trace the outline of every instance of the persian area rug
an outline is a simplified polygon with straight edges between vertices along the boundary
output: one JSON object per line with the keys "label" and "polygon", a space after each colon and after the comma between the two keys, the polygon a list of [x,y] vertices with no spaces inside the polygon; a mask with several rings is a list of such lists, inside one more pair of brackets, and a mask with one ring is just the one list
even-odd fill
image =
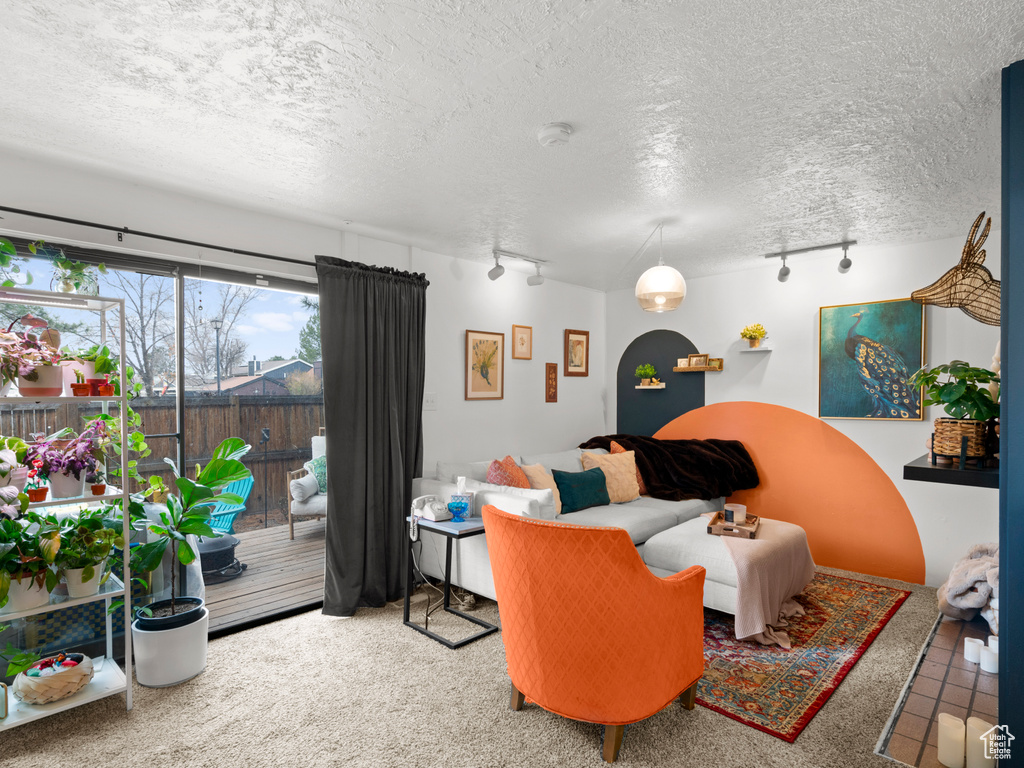
{"label": "persian area rug", "polygon": [[911,592],[818,572],[803,593],[796,598],[806,610],[806,615],[792,618],[786,630],[792,641],[792,650],[735,639],[733,616],[705,609],[705,671],[697,692],[697,703],[752,727],[792,743],[828,699]]}

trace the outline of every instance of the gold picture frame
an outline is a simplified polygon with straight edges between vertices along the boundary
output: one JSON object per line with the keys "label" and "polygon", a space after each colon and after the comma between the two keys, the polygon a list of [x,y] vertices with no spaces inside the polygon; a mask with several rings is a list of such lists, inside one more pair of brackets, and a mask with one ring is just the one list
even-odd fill
{"label": "gold picture frame", "polygon": [[518,359],[528,360],[532,359],[532,326],[518,325],[512,325],[512,351],[511,358]]}
{"label": "gold picture frame", "polygon": [[564,333],[564,370],[563,375],[567,377],[585,377],[589,375],[589,331],[566,329]]}
{"label": "gold picture frame", "polygon": [[688,364],[690,368],[699,367],[709,367],[709,353],[699,353],[697,354],[688,354]]}
{"label": "gold picture frame", "polygon": [[466,330],[465,400],[503,400],[504,378],[504,333]]}

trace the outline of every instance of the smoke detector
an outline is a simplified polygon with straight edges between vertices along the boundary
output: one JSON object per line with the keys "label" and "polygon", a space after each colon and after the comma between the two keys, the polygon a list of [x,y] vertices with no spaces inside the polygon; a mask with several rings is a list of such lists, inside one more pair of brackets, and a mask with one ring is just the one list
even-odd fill
{"label": "smoke detector", "polygon": [[548,147],[567,144],[572,132],[572,126],[566,123],[556,122],[544,125],[538,130],[537,139],[541,146]]}

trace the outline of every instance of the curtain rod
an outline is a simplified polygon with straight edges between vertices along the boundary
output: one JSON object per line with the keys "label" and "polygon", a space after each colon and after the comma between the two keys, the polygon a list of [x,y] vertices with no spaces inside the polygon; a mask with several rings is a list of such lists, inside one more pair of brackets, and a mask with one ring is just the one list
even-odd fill
{"label": "curtain rod", "polygon": [[131,234],[137,236],[221,251],[313,267],[314,263],[297,259],[241,249],[227,247],[180,238],[152,233],[88,221],[4,206],[0,206],[1,211],[77,225],[90,227],[108,231],[117,232],[119,241],[122,234]]}

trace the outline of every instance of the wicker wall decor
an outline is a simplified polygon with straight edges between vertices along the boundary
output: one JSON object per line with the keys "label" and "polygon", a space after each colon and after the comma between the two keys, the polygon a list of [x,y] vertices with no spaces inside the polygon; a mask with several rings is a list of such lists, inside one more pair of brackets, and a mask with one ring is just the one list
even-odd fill
{"label": "wicker wall decor", "polygon": [[974,319],[989,325],[999,326],[1001,321],[1001,284],[983,264],[987,254],[982,248],[991,228],[991,216],[987,221],[981,234],[976,241],[975,236],[985,216],[983,211],[975,220],[964,246],[960,262],[935,282],[925,288],[912,292],[911,299],[920,304],[932,304],[947,308],[959,308]]}
{"label": "wicker wall decor", "polygon": [[28,677],[25,672],[17,674],[12,687],[15,698],[30,704],[41,705],[62,699],[75,693],[92,680],[94,673],[92,660],[85,654],[72,654],[68,657],[77,661],[77,666],[67,668],[48,677]]}

